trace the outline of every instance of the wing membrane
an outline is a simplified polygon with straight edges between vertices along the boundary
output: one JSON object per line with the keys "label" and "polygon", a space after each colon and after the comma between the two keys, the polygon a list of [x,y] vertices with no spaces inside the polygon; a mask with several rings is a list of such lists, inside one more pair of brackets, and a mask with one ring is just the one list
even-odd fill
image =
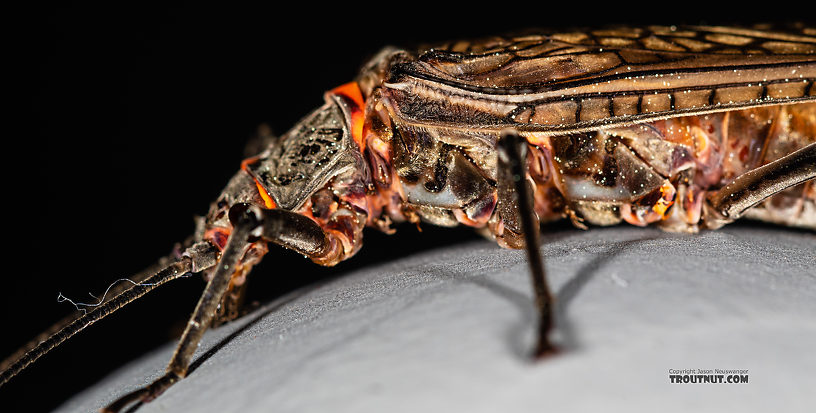
{"label": "wing membrane", "polygon": [[524,130],[565,132],[687,115],[752,107],[816,100],[813,84],[816,76],[816,31],[801,26],[795,32],[713,27],[650,27],[526,35],[447,44],[418,52],[415,59],[404,60],[392,66],[387,86],[401,116],[408,121],[455,124],[466,122],[473,126],[492,127],[512,126]]}

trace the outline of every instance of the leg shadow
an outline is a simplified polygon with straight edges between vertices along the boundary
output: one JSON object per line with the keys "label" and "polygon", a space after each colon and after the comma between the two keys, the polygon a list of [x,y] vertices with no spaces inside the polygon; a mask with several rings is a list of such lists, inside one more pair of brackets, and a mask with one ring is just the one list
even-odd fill
{"label": "leg shadow", "polygon": [[617,256],[626,251],[632,249],[641,243],[657,239],[656,235],[642,238],[617,242],[604,251],[600,255],[589,261],[579,268],[575,275],[558,290],[555,295],[555,330],[560,336],[558,347],[563,351],[568,352],[580,349],[580,341],[573,325],[568,318],[568,308],[571,303],[584,287],[602,270],[604,266]]}
{"label": "leg shadow", "polygon": [[[631,240],[618,241],[581,266],[573,277],[560,288],[555,294],[554,333],[559,337],[556,344],[562,352],[570,352],[580,349],[580,342],[577,332],[567,316],[569,306],[580,292],[596,275],[600,273],[606,264],[625,251],[635,248],[638,244],[656,239],[660,236],[651,235]],[[508,342],[513,354],[524,360],[531,360],[533,343],[526,339],[527,334],[531,331],[530,327],[536,325],[538,314],[534,307],[532,297],[484,277],[466,277],[461,280],[476,285],[513,304],[519,311],[521,319],[508,330]],[[553,243],[554,239],[548,238],[547,243]],[[548,257],[544,255],[545,265]]]}
{"label": "leg shadow", "polygon": [[[283,307],[287,304],[320,287],[324,283],[317,284],[308,286],[294,291],[284,296],[277,300],[268,308],[255,315],[242,326],[232,333],[220,340],[213,346],[203,354],[194,360],[190,365],[187,372],[187,376],[191,375],[194,371],[238,336],[249,329],[267,316],[275,312]],[[140,400],[124,411],[127,413],[136,413],[145,403]]]}

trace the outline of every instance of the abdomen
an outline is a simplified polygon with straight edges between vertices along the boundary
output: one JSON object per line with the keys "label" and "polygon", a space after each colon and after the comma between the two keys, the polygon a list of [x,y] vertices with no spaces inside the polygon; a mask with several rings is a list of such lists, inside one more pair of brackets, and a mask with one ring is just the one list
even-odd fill
{"label": "abdomen", "polygon": [[[530,140],[536,143],[535,162],[546,165],[545,169],[533,167],[530,174],[536,183],[536,209],[542,219],[555,219],[570,213],[591,224],[608,225],[624,221],[637,225],[657,224],[667,230],[680,231],[696,231],[701,224],[701,206],[707,193],[718,190],[743,173],[775,160],[816,141],[816,103],[806,103],[741,110],[704,115],[681,117],[625,127],[584,133],[540,138],[533,134]],[[816,195],[811,181],[780,192],[754,208],[747,217],[791,226],[816,227]]]}

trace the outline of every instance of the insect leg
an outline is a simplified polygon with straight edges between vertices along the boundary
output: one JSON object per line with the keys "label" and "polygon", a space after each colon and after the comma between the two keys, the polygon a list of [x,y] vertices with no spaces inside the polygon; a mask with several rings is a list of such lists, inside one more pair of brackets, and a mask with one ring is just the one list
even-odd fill
{"label": "insect leg", "polygon": [[733,182],[708,197],[705,207],[705,219],[709,228],[718,228],[737,219],[747,210],[765,199],[790,187],[816,177],[816,142],[775,161],[747,172],[735,178]]}
{"label": "insect leg", "polygon": [[261,230],[261,236],[264,240],[308,256],[313,259],[323,257],[332,252],[332,243],[327,235],[315,221],[303,215],[281,209],[266,209],[261,211],[263,218],[263,224]]}
{"label": "insect leg", "polygon": [[[542,259],[539,249],[539,223],[534,211],[534,203],[532,193],[526,178],[526,166],[527,141],[514,130],[507,130],[502,132],[498,147],[498,192],[498,206],[503,214],[502,219],[519,228],[523,234],[539,318],[537,345],[535,352],[536,357],[541,357],[554,352],[556,348],[550,343],[549,336],[553,323],[553,299],[548,286]],[[511,212],[511,206],[517,207],[517,213]]]}
{"label": "insect leg", "polygon": [[220,304],[217,308],[211,327],[216,327],[240,317],[245,310],[244,305],[244,300],[247,289],[248,282],[248,278],[245,274],[244,281],[241,285],[234,285],[235,277],[234,275],[224,295]]}
{"label": "insect leg", "polygon": [[216,249],[207,243],[195,244],[187,249],[180,260],[167,264],[162,268],[149,277],[136,276],[139,282],[128,289],[120,292],[91,311],[75,319],[66,320],[53,330],[57,330],[28,349],[20,358],[16,357],[3,361],[3,369],[0,373],[0,387],[29,365],[77,333],[165,283],[181,277],[190,272],[197,272],[212,266],[216,258]]}
{"label": "insect leg", "polygon": [[[264,241],[270,242],[301,253],[311,257],[323,257],[330,249],[331,242],[321,228],[312,220],[302,215],[279,209],[262,209],[263,222],[260,235]],[[216,312],[212,326],[217,326],[239,317],[244,311],[244,296],[246,292],[249,279],[245,269],[245,273],[240,276],[233,275],[229,286]],[[266,243],[259,243],[264,250],[266,250]],[[240,279],[240,283],[235,282]]]}
{"label": "insect leg", "polygon": [[249,207],[245,204],[237,204],[230,209],[229,215],[233,228],[217,266],[214,274],[208,283],[184,331],[177,347],[164,375],[147,386],[125,395],[102,410],[104,412],[117,412],[132,402],[137,401],[150,401],[162,393],[176,382],[185,377],[195,351],[205,331],[209,328],[218,306],[229,285],[232,276],[239,261],[242,257],[250,237],[260,226],[261,215],[257,208]]}

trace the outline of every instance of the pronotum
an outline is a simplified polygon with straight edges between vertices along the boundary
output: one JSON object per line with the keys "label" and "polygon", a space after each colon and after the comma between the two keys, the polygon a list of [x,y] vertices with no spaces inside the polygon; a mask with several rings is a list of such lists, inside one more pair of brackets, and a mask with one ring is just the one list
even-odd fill
{"label": "pronotum", "polygon": [[[570,218],[577,226],[614,224],[623,221],[638,225],[656,224],[675,232],[717,227],[742,214],[787,225],[813,228],[813,176],[814,82],[815,74],[813,29],[799,28],[797,33],[727,28],[674,27],[536,34],[446,44],[411,52],[387,48],[364,67],[356,81],[329,91],[325,105],[259,155],[248,159],[200,226],[185,265],[211,268],[220,250],[229,259],[228,238],[239,232],[236,223],[262,219],[266,225],[248,223],[243,236],[286,245],[327,266],[351,256],[359,247],[362,224],[388,230],[391,221],[426,221],[442,225],[464,224],[484,229],[504,246],[519,248],[536,242],[522,238],[535,232],[524,220]],[[168,380],[135,396],[150,399],[184,374],[186,359],[172,363]],[[248,251],[235,246],[235,257],[246,271],[266,249],[256,241]],[[536,215],[515,211],[517,193],[523,198],[527,181]],[[236,299],[222,301],[218,318],[234,317]],[[540,309],[547,318],[546,288],[539,284]],[[543,326],[539,353],[551,352]],[[798,184],[757,208],[748,209],[765,198]],[[243,270],[229,287],[237,298]],[[516,158],[524,163],[527,173],[512,170]],[[542,275],[531,253],[533,273]]]}

